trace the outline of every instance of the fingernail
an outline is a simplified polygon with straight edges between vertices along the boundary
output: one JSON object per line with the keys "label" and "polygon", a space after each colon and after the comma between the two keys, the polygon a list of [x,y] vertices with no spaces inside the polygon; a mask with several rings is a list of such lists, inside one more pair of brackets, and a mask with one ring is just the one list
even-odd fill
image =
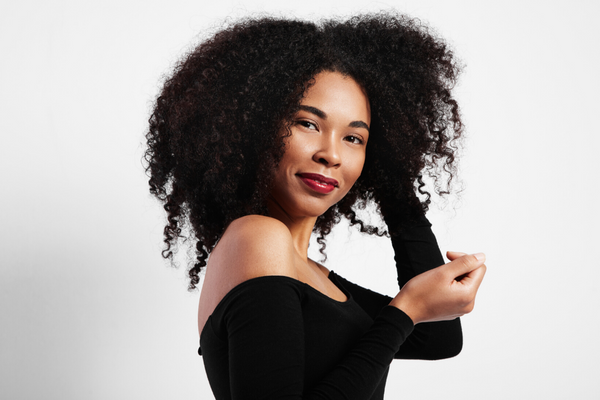
{"label": "fingernail", "polygon": [[485,261],[486,258],[484,253],[475,253],[477,254],[473,254],[477,259],[477,260],[481,261]]}

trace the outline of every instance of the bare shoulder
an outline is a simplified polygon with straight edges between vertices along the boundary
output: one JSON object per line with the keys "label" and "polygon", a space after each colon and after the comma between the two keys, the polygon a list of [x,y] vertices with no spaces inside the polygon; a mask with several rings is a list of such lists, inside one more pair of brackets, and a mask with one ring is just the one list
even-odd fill
{"label": "bare shoulder", "polygon": [[231,284],[236,285],[246,280],[262,276],[273,275],[282,275],[296,278],[293,257],[294,251],[291,234],[286,226],[278,220],[268,217],[256,215],[249,215],[238,219],[232,222],[215,248],[208,262],[207,275],[211,274],[218,278],[228,280]]}
{"label": "bare shoulder", "polygon": [[272,275],[287,276],[298,280],[297,272],[294,263],[294,249],[291,235],[287,227],[281,222],[273,218],[256,215],[249,215],[235,220],[228,226],[221,239],[211,253],[206,270],[201,293],[199,311],[199,327],[200,333],[206,320],[223,297],[231,290],[242,282],[258,277]]}

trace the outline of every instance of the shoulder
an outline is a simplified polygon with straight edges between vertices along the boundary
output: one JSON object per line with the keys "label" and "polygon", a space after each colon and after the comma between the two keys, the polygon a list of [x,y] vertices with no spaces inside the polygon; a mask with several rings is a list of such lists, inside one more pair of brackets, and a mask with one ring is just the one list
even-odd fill
{"label": "shoulder", "polygon": [[294,266],[294,249],[291,235],[288,229],[282,222],[269,217],[254,215],[249,215],[233,221],[227,228],[219,242],[210,255],[202,287],[198,312],[198,322],[199,332],[202,332],[205,322],[226,294],[242,283],[251,279],[266,276],[287,276],[298,280],[298,275]]}
{"label": "shoulder", "polygon": [[233,221],[227,228],[222,239],[226,239],[228,236],[241,240],[257,240],[258,243],[261,238],[278,240],[278,238],[291,240],[291,235],[286,225],[277,219],[260,215],[247,215]]}
{"label": "shoulder", "polygon": [[257,215],[248,215],[233,221],[228,227],[213,252],[209,261],[209,266],[218,269],[227,269],[233,281],[240,282],[257,277],[269,275],[280,275],[296,277],[293,259],[294,249],[289,229],[281,222],[273,218]]}

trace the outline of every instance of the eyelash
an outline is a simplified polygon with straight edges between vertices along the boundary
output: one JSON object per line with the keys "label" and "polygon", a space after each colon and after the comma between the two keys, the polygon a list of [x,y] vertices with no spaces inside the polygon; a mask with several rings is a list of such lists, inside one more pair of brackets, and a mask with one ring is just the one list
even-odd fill
{"label": "eyelash", "polygon": [[[294,123],[308,129],[313,129],[318,130],[317,125],[312,122],[305,120],[298,120]],[[353,144],[363,144],[364,140],[359,136],[355,135],[348,135],[343,139],[349,141]]]}
{"label": "eyelash", "polygon": [[358,136],[354,135],[350,135],[345,137],[346,141],[347,139],[351,139],[352,140],[348,140],[352,142],[352,144],[362,144],[364,143],[363,139]]}
{"label": "eyelash", "polygon": [[300,125],[306,128],[310,128],[309,125],[316,130],[317,128],[316,124],[313,123],[309,121],[305,120],[299,120],[295,122],[297,123],[295,124]]}

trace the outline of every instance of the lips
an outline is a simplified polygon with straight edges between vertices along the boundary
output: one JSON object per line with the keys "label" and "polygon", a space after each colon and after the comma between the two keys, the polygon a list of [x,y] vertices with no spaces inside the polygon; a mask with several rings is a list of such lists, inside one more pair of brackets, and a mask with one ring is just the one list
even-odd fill
{"label": "lips", "polygon": [[329,193],[335,189],[339,184],[337,180],[323,176],[319,174],[307,173],[297,174],[303,182],[309,187],[315,191],[321,193],[325,194]]}

